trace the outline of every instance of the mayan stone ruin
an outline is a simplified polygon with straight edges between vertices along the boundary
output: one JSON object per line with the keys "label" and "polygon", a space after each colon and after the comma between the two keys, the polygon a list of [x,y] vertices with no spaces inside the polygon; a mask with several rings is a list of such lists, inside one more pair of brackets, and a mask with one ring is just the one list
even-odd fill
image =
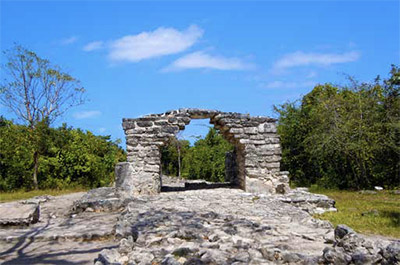
{"label": "mayan stone ruin", "polygon": [[[133,119],[123,119],[123,126],[126,136],[128,161],[115,165],[115,185],[61,196],[38,196],[30,199],[0,204],[0,264],[65,264],[124,265],[128,264],[149,265],[208,265],[287,264],[291,265],[338,264],[400,264],[400,241],[395,239],[361,235],[345,225],[339,225],[335,228],[327,221],[314,218],[315,214],[336,211],[335,201],[324,195],[310,193],[307,188],[288,188],[288,172],[280,172],[281,149],[274,119],[266,117],[254,117],[244,114],[196,109],[181,109],[160,114],[155,114]],[[188,182],[184,179],[161,175],[161,148],[193,119],[208,119],[234,147],[234,151],[226,154],[226,183],[216,183],[211,190],[206,182]],[[161,190],[177,181],[184,181],[184,189]]]}
{"label": "mayan stone ruin", "polygon": [[161,190],[161,158],[160,147],[164,145],[181,130],[185,129],[192,119],[209,119],[211,124],[235,147],[233,154],[227,154],[227,171],[229,175],[226,179],[234,186],[249,192],[260,193],[283,193],[288,190],[288,181],[287,172],[280,171],[281,150],[276,127],[276,119],[258,116],[253,117],[248,114],[199,109],[180,109],[159,114],[153,114],[138,118],[130,119],[123,119],[123,127],[126,136],[127,162],[117,165],[117,174],[116,186],[118,190],[132,196],[143,194],[158,194]]}

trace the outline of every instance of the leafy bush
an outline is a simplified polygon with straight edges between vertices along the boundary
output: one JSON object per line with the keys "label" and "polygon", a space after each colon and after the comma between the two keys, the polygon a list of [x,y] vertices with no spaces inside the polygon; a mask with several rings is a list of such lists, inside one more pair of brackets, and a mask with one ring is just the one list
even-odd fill
{"label": "leafy bush", "polygon": [[[114,179],[114,165],[118,162],[127,160],[124,150],[118,147],[118,143],[110,140],[110,136],[97,136],[88,131],[84,132],[79,129],[74,129],[65,125],[55,129],[49,127],[38,130],[40,135],[35,138],[27,126],[17,125],[3,118],[0,123],[0,190],[5,191],[15,190],[23,188],[28,190],[33,188],[32,177],[33,166],[32,155],[35,146],[41,147],[39,159],[38,178],[39,188],[44,189],[61,189],[78,186],[90,188],[109,185]],[[31,139],[37,139],[36,143]],[[42,142],[38,145],[37,141]]]}

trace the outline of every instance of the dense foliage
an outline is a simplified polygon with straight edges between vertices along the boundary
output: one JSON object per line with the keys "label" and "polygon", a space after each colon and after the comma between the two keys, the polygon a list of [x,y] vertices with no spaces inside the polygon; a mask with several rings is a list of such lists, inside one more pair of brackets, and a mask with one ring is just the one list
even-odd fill
{"label": "dense foliage", "polygon": [[222,137],[215,128],[210,128],[208,133],[204,139],[199,139],[191,146],[188,140],[179,140],[171,139],[170,143],[162,149],[162,164],[163,174],[175,176],[179,176],[179,163],[181,166],[181,176],[190,179],[203,179],[215,182],[221,182],[225,181],[225,153],[233,150],[233,146]]}
{"label": "dense foliage", "polygon": [[389,79],[381,81],[379,77],[372,83],[360,83],[350,80],[350,86],[340,87],[329,84],[318,85],[299,102],[293,102],[284,104],[275,108],[279,115],[278,131],[280,135],[283,152],[282,167],[290,172],[291,180],[295,185],[307,185],[316,184],[328,188],[353,189],[370,188],[376,185],[391,187],[400,187],[400,69],[393,65]]}
{"label": "dense foliage", "polygon": [[30,141],[34,150],[31,155],[33,163],[32,178],[34,188],[38,190],[38,172],[40,159],[46,139],[43,133],[56,119],[70,108],[84,103],[83,95],[85,91],[78,80],[62,70],[59,66],[53,64],[48,60],[39,57],[36,53],[16,44],[11,50],[6,50],[3,53],[8,62],[1,66],[0,70],[4,77],[0,84],[0,101],[9,111],[14,113],[18,119],[22,121],[29,126],[29,133]]}
{"label": "dense foliage", "polygon": [[40,153],[38,173],[38,182],[39,188],[54,188],[58,189],[77,186],[88,187],[96,187],[108,185],[114,181],[114,167],[117,162],[126,160],[124,151],[116,143],[111,141],[109,136],[97,136],[88,131],[84,132],[79,129],[74,129],[64,125],[58,128],[51,128],[45,123],[39,123],[34,131],[28,126],[18,125],[1,117],[0,122],[0,191],[7,191],[21,189],[34,189],[32,177],[33,166],[34,166],[32,153],[39,149]]}

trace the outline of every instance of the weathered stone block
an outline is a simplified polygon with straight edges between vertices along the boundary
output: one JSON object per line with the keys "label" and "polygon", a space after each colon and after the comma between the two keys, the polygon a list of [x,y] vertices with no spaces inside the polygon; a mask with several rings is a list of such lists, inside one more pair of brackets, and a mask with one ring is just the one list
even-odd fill
{"label": "weathered stone block", "polygon": [[[119,162],[115,167],[115,185],[117,192],[120,192],[128,194],[132,194],[134,190],[135,186],[134,170],[131,163],[127,162]],[[132,161],[135,158],[131,158]]]}
{"label": "weathered stone block", "polygon": [[247,127],[245,128],[244,129],[244,133],[249,134],[254,134],[254,135],[258,133],[258,131],[256,127]]}
{"label": "weathered stone block", "polygon": [[40,215],[40,203],[24,204],[17,202],[12,202],[10,203],[4,203],[0,204],[0,226],[13,226],[28,225],[33,224],[39,221]]}
{"label": "weathered stone block", "polygon": [[137,126],[142,127],[148,127],[153,126],[153,122],[151,121],[137,121],[136,124]]}

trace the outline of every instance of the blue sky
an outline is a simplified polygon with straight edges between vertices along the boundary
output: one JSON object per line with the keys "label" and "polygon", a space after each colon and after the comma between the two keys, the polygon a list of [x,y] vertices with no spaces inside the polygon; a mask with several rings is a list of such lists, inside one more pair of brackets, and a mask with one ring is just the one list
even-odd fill
{"label": "blue sky", "polygon": [[[183,107],[196,107],[248,113],[255,115],[273,116],[272,106],[297,99],[311,90],[316,83],[345,84],[344,73],[353,76],[362,81],[372,81],[377,74],[386,78],[392,64],[400,64],[400,1],[259,1],[179,2],[153,1],[1,1],[1,50],[9,49],[16,42],[57,64],[81,81],[86,90],[89,102],[71,110],[56,122],[56,126],[66,121],[71,126],[90,130],[97,134],[112,135],[113,139],[124,138],[121,122],[123,117],[132,118],[151,113],[158,113]],[[183,138],[204,133],[207,129],[201,121],[182,133]],[[0,105],[0,114],[12,119],[13,115]]]}

